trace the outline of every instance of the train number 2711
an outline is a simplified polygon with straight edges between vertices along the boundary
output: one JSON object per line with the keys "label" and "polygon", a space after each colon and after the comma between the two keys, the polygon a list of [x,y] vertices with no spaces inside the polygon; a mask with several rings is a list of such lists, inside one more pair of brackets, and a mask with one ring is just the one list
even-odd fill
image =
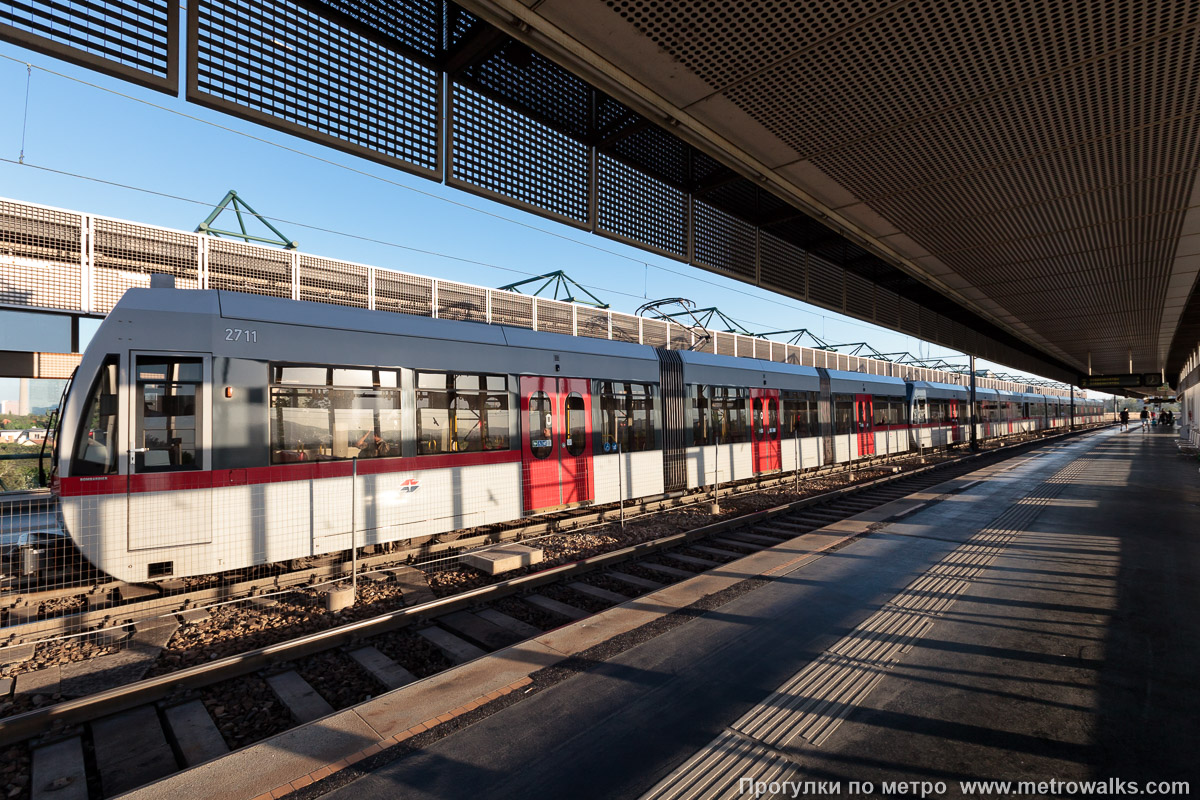
{"label": "train number 2711", "polygon": [[251,330],[237,329],[231,328],[225,328],[225,341],[242,341],[250,343],[257,343],[257,330]]}

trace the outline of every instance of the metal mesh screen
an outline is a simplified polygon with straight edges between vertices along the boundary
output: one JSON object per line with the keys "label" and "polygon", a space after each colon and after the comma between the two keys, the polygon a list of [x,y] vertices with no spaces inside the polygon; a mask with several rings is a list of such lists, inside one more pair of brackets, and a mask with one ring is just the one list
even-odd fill
{"label": "metal mesh screen", "polygon": [[536,305],[536,329],[540,331],[571,335],[572,331],[572,317],[570,304],[539,298],[533,298]]}
{"label": "metal mesh screen", "polygon": [[686,350],[690,349],[692,342],[692,336],[690,330],[680,325],[674,324],[670,324],[670,349],[679,350]]}
{"label": "metal mesh screen", "polygon": [[905,332],[915,335],[920,335],[920,307],[914,302],[901,296],[900,301],[900,329]]}
{"label": "metal mesh screen", "polygon": [[583,306],[576,306],[576,331],[577,335],[601,339],[609,339],[609,313],[604,310],[594,309]]}
{"label": "metal mesh screen", "polygon": [[809,272],[808,277],[808,297],[809,301],[826,308],[838,311],[844,311],[844,277],[845,271],[841,268],[824,259],[814,256],[810,256],[808,263]]}
{"label": "metal mesh screen", "polygon": [[493,324],[505,325],[529,329],[533,328],[533,298],[513,292],[495,290],[490,293],[491,311],[491,320]]}
{"label": "metal mesh screen", "polygon": [[148,287],[151,272],[174,276],[176,288],[185,289],[199,288],[198,260],[199,244],[197,237],[191,234],[95,217],[93,221],[94,236],[92,258],[95,269],[93,281],[93,310],[107,312],[114,306],[126,289],[136,286]]}
{"label": "metal mesh screen", "polygon": [[588,220],[589,153],[586,146],[542,124],[520,115],[495,101],[456,83],[452,87],[451,132],[451,150],[448,179],[451,183],[532,207],[563,221],[580,224]]}
{"label": "metal mesh screen", "polygon": [[715,344],[715,351],[718,355],[735,356],[735,337],[730,334],[719,332],[713,332]]}
{"label": "metal mesh screen", "polygon": [[321,4],[370,29],[410,49],[416,54],[432,59],[440,54],[442,32],[440,21],[443,11],[443,0],[390,0],[384,3],[373,0],[316,0]]}
{"label": "metal mesh screen", "polygon": [[0,200],[0,303],[77,310],[81,308],[82,219],[80,215]]}
{"label": "metal mesh screen", "polygon": [[198,0],[190,8],[190,34],[195,55],[189,74],[189,99],[404,169],[435,175],[439,172],[440,77],[438,71],[420,64],[398,51],[381,35],[367,36],[303,5],[285,0],[247,0],[237,3],[220,0]]}
{"label": "metal mesh screen", "polygon": [[756,278],[757,234],[754,226],[708,204],[698,201],[693,204],[694,226],[694,260],[698,264],[737,275],[752,281]]}
{"label": "metal mesh screen", "polygon": [[368,267],[301,254],[298,259],[299,299],[367,308],[369,303]]}
{"label": "metal mesh screen", "polygon": [[807,295],[806,282],[807,284],[806,254],[803,250],[770,234],[761,233],[759,239],[759,253],[762,284],[781,289],[796,298],[803,300]]}
{"label": "metal mesh screen", "polygon": [[432,279],[384,270],[375,269],[375,309],[428,317],[433,316],[432,303]]}
{"label": "metal mesh screen", "polygon": [[876,286],[875,291],[875,317],[878,324],[895,329],[898,325],[899,309],[899,298],[895,292]]}
{"label": "metal mesh screen", "polygon": [[670,256],[685,257],[687,252],[688,197],[686,193],[601,153],[597,157],[598,174],[597,179],[597,224],[600,231],[620,239],[641,245]]}
{"label": "metal mesh screen", "polygon": [[499,98],[508,107],[577,139],[585,138],[590,132],[589,118],[594,90],[584,81],[523,44],[510,40],[484,60],[472,64],[458,76],[461,82],[473,84],[479,92]]}
{"label": "metal mesh screen", "polygon": [[872,321],[875,317],[874,284],[858,275],[848,271],[845,273],[846,289],[846,313],[864,320]]}
{"label": "metal mesh screen", "polygon": [[229,241],[213,239],[208,242],[208,288],[288,298],[292,297],[292,276],[291,255],[285,252]]}
{"label": "metal mesh screen", "polygon": [[919,311],[920,327],[920,333],[921,337],[927,340],[932,341],[937,337],[937,323],[938,315],[934,312],[922,306]]}
{"label": "metal mesh screen", "polygon": [[642,324],[642,343],[648,346],[664,348],[668,347],[669,339],[669,330],[668,323],[659,320],[643,319]]}
{"label": "metal mesh screen", "polygon": [[486,304],[486,290],[459,284],[450,284],[439,281],[437,285],[437,318],[465,321],[482,322],[487,321]]}
{"label": "metal mesh screen", "polygon": [[612,316],[612,340],[634,343],[640,343],[639,318],[624,314],[614,313]]}
{"label": "metal mesh screen", "polygon": [[178,36],[177,7],[167,0],[146,0],[142,2],[68,3],[12,0],[0,4],[0,38],[161,91],[175,92]]}

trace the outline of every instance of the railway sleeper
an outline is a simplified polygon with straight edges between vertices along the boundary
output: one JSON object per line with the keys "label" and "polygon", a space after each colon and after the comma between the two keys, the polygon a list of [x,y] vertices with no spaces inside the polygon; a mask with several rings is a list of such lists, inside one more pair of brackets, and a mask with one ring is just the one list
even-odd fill
{"label": "railway sleeper", "polygon": [[298,724],[302,724],[333,713],[334,709],[297,671],[290,670],[265,678],[268,686]]}
{"label": "railway sleeper", "polygon": [[413,674],[372,646],[363,646],[350,651],[348,655],[378,683],[387,690],[396,689],[418,680]]}
{"label": "railway sleeper", "polygon": [[477,616],[502,628],[509,631],[523,640],[535,637],[543,633],[541,629],[513,617],[500,611],[488,608],[479,610],[475,612]]}
{"label": "railway sleeper", "polygon": [[570,620],[575,621],[590,616],[589,612],[546,596],[537,594],[532,594],[520,598],[527,603],[540,609]]}
{"label": "railway sleeper", "polygon": [[441,627],[489,651],[501,649],[522,640],[520,636],[505,628],[485,619],[470,611],[460,611],[435,619],[436,623]]}
{"label": "railway sleeper", "polygon": [[640,590],[651,591],[663,588],[666,584],[616,570],[612,570],[606,573],[609,577]]}
{"label": "railway sleeper", "polygon": [[448,659],[455,665],[464,663],[486,655],[487,651],[471,643],[465,639],[441,627],[427,627],[416,631],[417,634],[431,643]]}

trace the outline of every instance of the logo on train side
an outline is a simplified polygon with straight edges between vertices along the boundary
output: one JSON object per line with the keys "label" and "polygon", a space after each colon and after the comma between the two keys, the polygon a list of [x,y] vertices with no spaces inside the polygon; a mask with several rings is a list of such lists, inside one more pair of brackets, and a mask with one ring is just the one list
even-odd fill
{"label": "logo on train side", "polygon": [[399,488],[401,492],[408,494],[416,492],[420,486],[420,480],[415,478],[409,478],[402,482]]}

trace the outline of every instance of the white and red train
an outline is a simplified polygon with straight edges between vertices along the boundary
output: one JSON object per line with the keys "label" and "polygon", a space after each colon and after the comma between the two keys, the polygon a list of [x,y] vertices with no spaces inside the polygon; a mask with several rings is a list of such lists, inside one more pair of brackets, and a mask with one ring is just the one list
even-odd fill
{"label": "white and red train", "polygon": [[[771,473],[966,441],[969,437],[967,388],[625,343],[219,291],[132,289],[120,300],[87,347],[63,410],[55,483],[67,532],[80,552],[99,570],[129,582],[214,573],[449,532],[569,507],[644,497]],[[977,436],[987,438],[1069,424],[1067,398],[979,389],[977,396]],[[1099,420],[1098,401],[1075,400],[1076,422]]]}

